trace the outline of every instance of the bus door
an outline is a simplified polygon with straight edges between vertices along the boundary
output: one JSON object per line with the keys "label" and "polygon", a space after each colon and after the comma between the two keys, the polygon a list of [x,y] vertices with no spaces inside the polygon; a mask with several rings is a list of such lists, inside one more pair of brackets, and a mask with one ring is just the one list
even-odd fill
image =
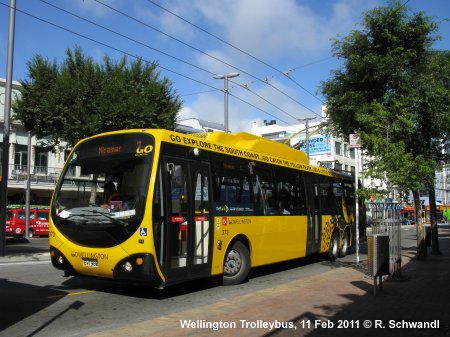
{"label": "bus door", "polygon": [[213,225],[211,221],[210,208],[211,198],[210,169],[208,164],[166,157],[164,163],[166,174],[166,187],[167,195],[166,202],[167,236],[168,240],[165,240],[166,248],[166,270],[169,281],[173,280],[193,278],[201,276],[208,276],[211,270],[212,236]]}
{"label": "bus door", "polygon": [[308,214],[308,223],[307,246],[307,254],[318,252],[320,251],[321,218],[320,205],[320,187],[318,183],[307,178],[306,185],[308,200],[307,212]]}

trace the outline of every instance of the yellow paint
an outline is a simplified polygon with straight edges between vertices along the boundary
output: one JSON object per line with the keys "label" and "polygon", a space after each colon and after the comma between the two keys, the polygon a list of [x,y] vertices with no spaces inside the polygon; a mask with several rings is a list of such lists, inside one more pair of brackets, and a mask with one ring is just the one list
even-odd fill
{"label": "yellow paint", "polygon": [[332,216],[323,216],[322,219],[322,228],[321,241],[320,252],[323,253],[328,252],[330,245],[331,237],[333,230],[334,232],[335,226],[332,220]]}
{"label": "yellow paint", "polygon": [[[245,216],[215,217],[213,224],[213,234],[212,275],[221,274],[223,270],[224,256],[234,237],[242,236],[249,241],[252,266],[257,266],[306,256],[307,230],[307,216],[290,216]],[[326,176],[332,176],[331,172],[325,169],[309,165],[305,153],[290,148],[286,145],[246,133],[228,134],[217,132],[199,135],[188,135],[165,130],[130,130],[105,133],[111,135],[120,133],[147,132],[155,137],[154,147],[145,146],[136,150],[137,154],[144,155],[154,151],[154,163],[158,162],[161,141],[165,142],[240,157],[253,161],[257,161],[319,174]],[[62,252],[76,270],[86,275],[112,278],[113,270],[117,263],[125,257],[137,253],[149,253],[156,257],[153,240],[152,217],[153,189],[156,178],[157,165],[153,165],[146,208],[147,211],[142,222],[148,227],[148,237],[140,237],[138,229],[129,239],[119,246],[108,248],[90,248],[80,246],[66,239],[55,227],[50,219],[50,233],[49,238],[50,244]],[[320,251],[324,252],[328,251],[332,231],[335,225],[330,215],[322,218],[322,237]],[[83,266],[82,256],[97,256],[99,264],[97,268]],[[347,207],[343,201],[343,212],[348,224],[351,220],[352,215],[348,215]],[[164,276],[157,263],[156,267],[160,277],[165,280]],[[137,243],[143,239],[145,243]]]}
{"label": "yellow paint", "polygon": [[[252,267],[303,257],[306,255],[307,223],[307,216],[231,216],[229,217],[215,217],[214,240],[214,248],[212,270],[213,275],[221,274],[223,271],[223,264],[225,255],[227,250],[230,246],[231,241],[238,235],[243,235],[250,243],[250,250]],[[218,249],[217,241],[222,240],[222,249]]]}

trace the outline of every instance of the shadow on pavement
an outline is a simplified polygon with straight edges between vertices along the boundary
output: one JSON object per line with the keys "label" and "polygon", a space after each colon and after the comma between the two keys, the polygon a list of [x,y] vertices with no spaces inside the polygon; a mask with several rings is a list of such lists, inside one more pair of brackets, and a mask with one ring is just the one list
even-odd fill
{"label": "shadow on pavement", "polygon": [[[404,336],[419,337],[450,336],[449,293],[450,295],[450,229],[440,229],[439,240],[440,248],[443,254],[438,256],[429,255],[425,261],[418,261],[415,257],[415,251],[405,252],[405,263],[402,267],[402,274],[400,279],[392,278],[383,281],[383,289],[374,296],[372,277],[368,276],[358,281],[349,280],[350,285],[360,289],[354,293],[347,292],[336,289],[326,289],[322,291],[335,295],[345,301],[331,300],[326,304],[315,305],[314,310],[310,310],[292,319],[297,329],[279,329],[264,335],[266,337],[272,336],[281,337],[304,336],[310,337],[331,336],[341,337],[364,336]],[[339,263],[336,267],[353,268],[352,264]]]}
{"label": "shadow on pavement", "polygon": [[0,307],[0,332],[34,314],[50,306],[65,296],[67,293],[48,287],[42,287],[21,283],[8,281],[8,280],[0,277],[0,297],[2,305]]}

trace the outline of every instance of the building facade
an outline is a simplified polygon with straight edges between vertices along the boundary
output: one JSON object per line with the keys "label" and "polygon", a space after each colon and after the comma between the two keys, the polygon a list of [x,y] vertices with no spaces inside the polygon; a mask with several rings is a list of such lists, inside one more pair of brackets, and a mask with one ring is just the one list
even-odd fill
{"label": "building facade", "polygon": [[[283,142],[292,147],[297,147],[307,154],[310,164],[353,173],[355,172],[355,150],[350,148],[349,144],[342,139],[331,136],[324,133],[316,132],[319,126],[320,121],[308,123],[308,127],[303,123],[286,127],[278,125],[274,119],[270,121],[265,121],[261,124],[254,122],[251,129],[251,133],[266,138],[279,142]],[[304,141],[307,135],[310,136],[308,142]]]}
{"label": "building facade", "polygon": [[[14,119],[13,111],[10,118],[9,153],[9,164],[7,170],[0,166],[2,182],[7,177],[8,191],[8,204],[24,204],[25,201],[26,183],[28,176],[28,166],[30,166],[30,203],[40,205],[48,205],[57,179],[63,167],[68,151],[62,148],[54,153],[45,150],[39,146],[39,140],[34,136],[29,134],[18,121]],[[5,79],[0,78],[0,155],[3,159],[4,114],[5,110]],[[12,87],[12,102],[20,95],[20,83],[14,81]]]}

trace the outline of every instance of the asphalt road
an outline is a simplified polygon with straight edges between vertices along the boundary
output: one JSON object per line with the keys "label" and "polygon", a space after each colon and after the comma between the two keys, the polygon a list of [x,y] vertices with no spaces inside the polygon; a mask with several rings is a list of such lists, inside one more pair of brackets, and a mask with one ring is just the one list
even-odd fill
{"label": "asphalt road", "polygon": [[[160,291],[143,285],[119,283],[107,280],[78,277],[65,278],[60,271],[54,269],[49,261],[11,263],[0,265],[0,336],[83,336],[96,332],[163,316],[195,307],[211,304],[224,299],[228,299],[328,271],[335,266],[322,256],[253,269],[247,282],[237,286],[221,286],[218,279],[208,279],[186,283]],[[16,242],[8,242],[7,249],[10,253],[16,249],[26,249],[44,252],[49,246],[46,238],[37,238],[28,243],[24,240]],[[403,229],[403,247],[409,248],[415,244],[415,230]],[[338,261],[338,263],[354,263],[357,256],[353,253]],[[360,250],[360,261],[366,261],[366,249],[363,243]]]}

